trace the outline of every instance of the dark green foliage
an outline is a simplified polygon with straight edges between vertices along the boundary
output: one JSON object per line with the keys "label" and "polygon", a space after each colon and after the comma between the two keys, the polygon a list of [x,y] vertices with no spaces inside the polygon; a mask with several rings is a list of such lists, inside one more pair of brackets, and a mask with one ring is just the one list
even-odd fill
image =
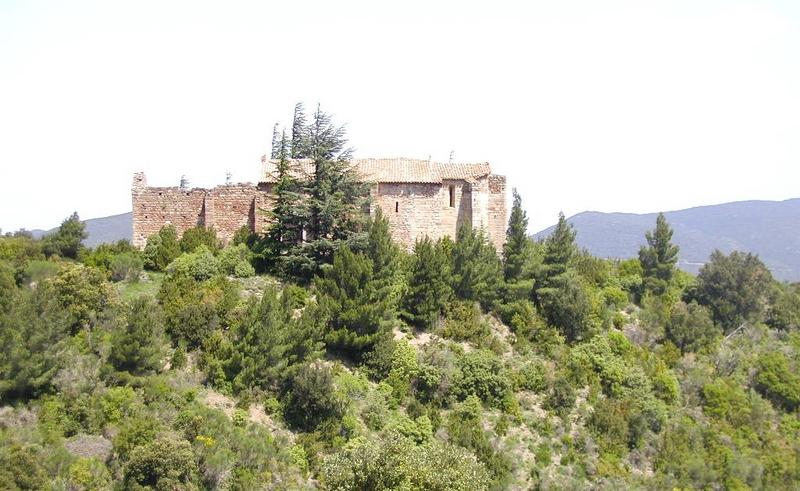
{"label": "dark green foliage", "polygon": [[0,315],[4,314],[10,307],[16,291],[16,284],[14,276],[14,271],[8,263],[4,261],[0,261]]}
{"label": "dark green foliage", "polygon": [[543,313],[549,324],[555,327],[570,341],[577,341],[586,338],[590,333],[590,306],[586,289],[580,277],[572,271],[568,271],[546,281],[549,286],[537,289],[537,294]]}
{"label": "dark green foliage", "polygon": [[301,276],[308,265],[298,249],[303,240],[303,230],[307,226],[310,212],[305,196],[306,191],[303,173],[298,162],[289,158],[289,143],[284,132],[279,141],[276,151],[277,169],[276,182],[273,188],[272,207],[270,211],[272,222],[261,247],[264,251],[266,261],[274,261],[274,268],[283,275],[292,276]]}
{"label": "dark green foliage", "polygon": [[324,422],[337,420],[344,414],[345,404],[334,391],[333,376],[330,368],[323,364],[307,364],[299,368],[291,379],[285,399],[284,419],[293,427],[305,431],[313,431]]}
{"label": "dark green foliage", "polygon": [[390,285],[383,284],[375,279],[372,262],[363,254],[354,253],[345,245],[336,253],[332,267],[325,272],[324,276],[316,281],[316,288],[319,293],[319,305],[328,320],[329,329],[325,335],[325,340],[329,348],[357,359],[366,351],[371,349],[383,329],[395,314],[390,308]]}
{"label": "dark green foliage", "polygon": [[503,247],[504,273],[505,281],[510,282],[519,281],[523,276],[531,245],[531,240],[527,234],[528,220],[526,213],[522,208],[520,196],[515,188],[512,192],[513,194],[513,202],[508,227],[506,234],[506,241]]}
{"label": "dark green foliage", "polygon": [[42,242],[43,250],[46,256],[58,255],[66,258],[77,259],[78,254],[82,247],[82,241],[89,236],[85,231],[85,226],[78,216],[77,211],[64,220],[57,231],[46,236]]}
{"label": "dark green foliage", "polygon": [[452,295],[452,289],[449,280],[451,274],[449,257],[443,241],[434,243],[426,236],[424,239],[415,243],[408,283],[408,289],[403,301],[403,308],[402,317],[411,324],[422,329],[429,329],[437,324],[444,307]]}
{"label": "dark green foliage", "polygon": [[568,269],[570,264],[576,253],[575,232],[561,213],[555,229],[545,242],[545,251],[542,265],[536,276],[536,288],[534,292],[534,299],[550,325],[554,326],[569,340],[573,341],[584,339],[590,332],[589,316],[590,312],[590,304],[583,281],[577,273]]}
{"label": "dark green foliage", "polygon": [[769,325],[776,329],[785,330],[796,329],[800,328],[800,284],[789,285],[776,283],[773,288],[766,320]]}
{"label": "dark green foliage", "polygon": [[715,321],[722,325],[726,332],[739,326],[742,322],[758,320],[762,314],[765,300],[772,282],[771,274],[757,256],[736,251],[727,256],[716,249],[711,255],[709,260],[701,269],[697,278],[697,284],[692,296],[701,304],[709,308]]}
{"label": "dark green foliage", "polygon": [[206,247],[215,254],[220,248],[220,243],[215,230],[213,227],[207,228],[203,226],[197,226],[185,230],[179,242],[180,252],[189,253],[193,252],[202,245]]}
{"label": "dark green foliage", "polygon": [[490,335],[490,327],[486,321],[482,318],[480,306],[476,303],[471,301],[459,301],[451,301],[445,308],[445,321],[441,331],[443,337],[459,341],[471,341],[478,345]]}
{"label": "dark green foliage", "polygon": [[475,230],[468,226],[462,226],[458,232],[456,241],[452,251],[453,271],[452,281],[454,293],[462,299],[477,301],[486,308],[490,307],[499,295],[499,289],[503,280],[502,265],[496,251],[489,241],[483,230]]}
{"label": "dark green foliage", "polygon": [[309,307],[300,318],[294,316],[293,299],[284,292],[281,296],[275,289],[269,289],[264,292],[260,301],[251,300],[241,320],[233,329],[232,351],[230,360],[222,360],[226,370],[232,375],[234,389],[259,388],[264,390],[277,391],[292,367],[315,357],[321,352],[320,334],[315,309]]}
{"label": "dark green foliage", "polygon": [[146,268],[157,271],[162,271],[175,259],[180,255],[181,249],[177,237],[177,230],[171,225],[166,225],[160,229],[158,233],[148,238],[147,243],[143,252],[144,264]]}
{"label": "dark green foliage", "polygon": [[642,266],[644,286],[645,290],[660,294],[664,292],[672,278],[678,258],[679,248],[671,242],[673,233],[663,214],[659,213],[656,223],[656,229],[646,232],[647,246],[641,246],[639,253],[639,260]]}
{"label": "dark green foliage", "polygon": [[134,483],[141,486],[149,486],[155,489],[184,489],[192,484],[196,479],[197,467],[191,445],[186,440],[177,440],[166,438],[160,438],[135,448],[131,451],[130,459],[125,468],[125,483],[127,487],[133,487]]}
{"label": "dark green foliage", "polygon": [[364,252],[368,258],[372,261],[374,274],[377,279],[391,283],[396,281],[395,275],[400,271],[400,251],[398,246],[393,242],[389,228],[388,219],[384,216],[380,207],[377,207],[374,216],[367,226],[367,244]]}
{"label": "dark green foliage", "polygon": [[[297,102],[294,108],[292,127],[291,131],[290,154],[292,159],[308,158],[309,154],[306,144],[306,118],[304,106],[302,102]],[[283,147],[285,150],[286,146],[284,143]]]}
{"label": "dark green foliage", "polygon": [[17,397],[22,398],[39,395],[49,390],[52,379],[59,367],[61,362],[59,354],[72,326],[72,315],[59,303],[51,285],[43,285],[32,291],[20,290],[13,295],[10,310],[4,315],[0,315],[0,386],[0,398],[6,400]]}
{"label": "dark green foliage", "polygon": [[757,361],[757,373],[755,379],[755,385],[757,390],[779,407],[789,412],[794,411],[800,406],[800,376],[797,375],[796,370],[782,353],[775,352],[762,354]]}
{"label": "dark green foliage", "polygon": [[125,324],[112,333],[111,348],[109,355],[109,361],[117,370],[140,374],[159,370],[161,366],[163,323],[159,307],[149,297],[139,297],[133,301],[127,314]]}
{"label": "dark green foliage", "polygon": [[674,305],[665,327],[665,335],[683,353],[696,352],[709,347],[722,335],[721,330],[713,322],[706,308],[694,302],[687,304],[683,302],[679,302]]}
{"label": "dark green foliage", "polygon": [[454,382],[454,394],[462,400],[473,394],[489,405],[501,408],[505,398],[511,394],[511,383],[509,375],[503,366],[501,360],[492,352],[485,350],[477,350],[460,356],[457,360],[457,370]]}

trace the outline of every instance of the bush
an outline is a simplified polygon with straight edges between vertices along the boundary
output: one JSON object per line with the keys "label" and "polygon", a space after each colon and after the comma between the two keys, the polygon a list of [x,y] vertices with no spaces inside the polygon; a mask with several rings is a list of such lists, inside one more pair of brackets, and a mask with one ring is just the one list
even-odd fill
{"label": "bush", "polygon": [[477,350],[460,356],[457,360],[457,370],[454,382],[454,393],[461,401],[473,394],[486,403],[495,407],[500,407],[512,388],[509,375],[503,366],[499,358],[491,352],[486,350]]}
{"label": "bush", "polygon": [[177,240],[177,231],[173,226],[168,225],[161,228],[158,233],[148,238],[147,243],[143,252],[144,264],[148,269],[159,271],[163,271],[168,265],[180,255],[181,249]]}
{"label": "bush", "polygon": [[219,266],[222,273],[240,278],[251,277],[256,273],[251,263],[251,258],[252,254],[245,244],[239,244],[227,247],[220,252],[219,259]]}
{"label": "bush", "polygon": [[198,247],[204,246],[209,250],[215,253],[220,249],[220,244],[215,231],[213,227],[209,228],[202,226],[197,226],[188,229],[184,232],[179,242],[181,252],[186,253],[191,253],[196,251]]}
{"label": "bush", "polygon": [[443,337],[453,339],[457,341],[471,341],[478,344],[490,334],[490,328],[487,322],[482,319],[482,313],[478,304],[473,301],[454,300],[446,305],[445,310],[446,318],[441,333]]}
{"label": "bush", "polygon": [[326,421],[339,419],[344,415],[345,404],[335,393],[333,382],[333,375],[330,368],[321,364],[308,364],[300,368],[292,378],[285,398],[284,409],[284,417],[287,423],[292,427],[306,431],[312,431]]}
{"label": "bush", "polygon": [[127,281],[134,282],[138,281],[144,263],[142,258],[138,254],[130,253],[122,253],[112,257],[110,264],[110,273],[112,281]]}
{"label": "bush", "polygon": [[219,261],[205,245],[199,245],[192,253],[184,253],[167,266],[166,270],[173,275],[185,275],[200,281],[208,279],[220,273],[220,265]]}
{"label": "bush", "polygon": [[755,379],[756,389],[776,405],[789,412],[794,411],[800,406],[800,377],[790,365],[788,360],[782,353],[773,352],[762,355],[757,362],[757,373]]}
{"label": "bush", "polygon": [[126,466],[124,478],[126,485],[130,486],[135,483],[141,486],[150,486],[156,489],[182,489],[196,480],[197,468],[191,446],[188,441],[160,438],[156,440],[133,449],[130,456],[130,460]]}

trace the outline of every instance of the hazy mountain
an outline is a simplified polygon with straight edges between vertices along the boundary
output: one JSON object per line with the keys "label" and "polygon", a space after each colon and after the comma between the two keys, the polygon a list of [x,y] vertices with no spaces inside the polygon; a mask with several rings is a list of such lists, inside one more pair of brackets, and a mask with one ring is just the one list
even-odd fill
{"label": "hazy mountain", "polygon": [[[784,201],[745,201],[698,207],[664,213],[674,232],[673,240],[680,246],[680,257],[679,266],[683,269],[696,273],[715,248],[727,253],[736,250],[757,253],[778,279],[800,282],[800,199],[792,199]],[[636,256],[641,245],[645,243],[644,233],[654,227],[657,213],[643,214],[584,212],[567,219],[577,230],[577,243],[594,254],[603,257],[627,258]],[[535,234],[536,238],[546,237],[552,231],[553,226]]]}
{"label": "hazy mountain", "polygon": [[[84,241],[84,245],[94,247],[102,243],[111,243],[123,239],[131,240],[132,236],[132,213],[127,213],[105,217],[84,220],[88,234],[88,238]],[[57,227],[48,231],[36,230],[30,231],[35,237],[40,237],[56,230]]]}

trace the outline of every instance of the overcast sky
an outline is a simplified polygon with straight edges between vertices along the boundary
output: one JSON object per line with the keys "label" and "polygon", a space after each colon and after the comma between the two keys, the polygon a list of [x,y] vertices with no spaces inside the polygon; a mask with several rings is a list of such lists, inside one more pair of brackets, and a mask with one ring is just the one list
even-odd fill
{"label": "overcast sky", "polygon": [[237,2],[97,1],[45,2],[0,0],[0,229],[51,228],[76,209],[84,219],[129,211],[132,172],[144,170],[151,185],[176,185],[184,173],[196,187],[223,183],[228,170],[237,182],[258,180],[259,156],[267,150],[274,122],[289,123],[294,102],[302,101],[312,109],[318,102],[346,127],[357,157],[403,156],[446,160],[452,150],[457,161],[488,161],[521,192],[534,232],[554,222],[560,210],[569,216],[584,210],[648,212],[747,199],[788,199],[800,195],[800,1],[684,1],[415,2]]}

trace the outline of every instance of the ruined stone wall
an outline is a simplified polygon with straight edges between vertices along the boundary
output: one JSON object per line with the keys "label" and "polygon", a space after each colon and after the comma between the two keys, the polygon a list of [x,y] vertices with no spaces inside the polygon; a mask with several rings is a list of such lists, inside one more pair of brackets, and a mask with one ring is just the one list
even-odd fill
{"label": "ruined stone wall", "polygon": [[[505,177],[491,175],[472,182],[461,180],[446,180],[441,183],[379,183],[372,187],[373,208],[380,206],[389,223],[393,239],[410,251],[416,240],[428,236],[435,240],[445,236],[456,237],[458,229],[464,224],[483,228],[499,251],[505,241],[506,216]],[[269,224],[268,210],[272,207],[272,184],[261,183],[258,187],[248,184],[226,185],[213,188],[184,190],[177,187],[148,187],[143,174],[135,174],[133,186],[133,244],[141,248],[145,246],[148,237],[158,232],[163,225],[174,225],[180,237],[186,229],[200,225],[215,228],[220,239],[227,243],[231,240],[238,229],[245,225],[259,233],[265,232]],[[452,207],[450,197],[451,189],[453,193]]]}
{"label": "ruined stone wall", "polygon": [[264,231],[266,224],[266,216],[258,210],[267,206],[266,190],[249,184],[224,185],[209,189],[182,189],[178,187],[148,187],[143,174],[135,174],[132,191],[133,211],[133,245],[140,248],[146,245],[147,238],[155,234],[165,225],[173,225],[176,229],[179,237],[188,229],[197,226],[214,227],[219,238],[225,243],[231,240],[238,229],[245,225],[253,230]]}
{"label": "ruined stone wall", "polygon": [[489,238],[498,250],[501,251],[506,238],[506,230],[508,218],[507,213],[506,180],[505,176],[493,175],[488,176],[488,225],[487,229]]}

